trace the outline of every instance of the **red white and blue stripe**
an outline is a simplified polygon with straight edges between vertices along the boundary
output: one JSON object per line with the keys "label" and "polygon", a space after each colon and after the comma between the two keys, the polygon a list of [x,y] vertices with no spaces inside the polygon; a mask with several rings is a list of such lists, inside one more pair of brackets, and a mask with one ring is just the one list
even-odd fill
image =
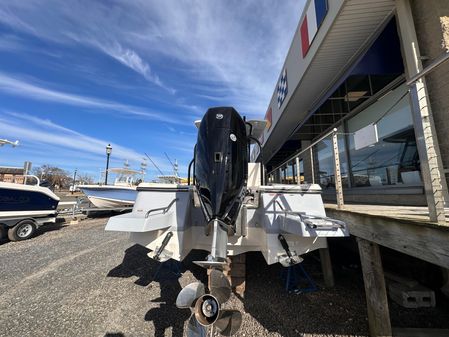
{"label": "red white and blue stripe", "polygon": [[300,26],[301,40],[302,54],[303,58],[306,56],[312,42],[328,11],[328,5],[327,0],[311,0],[307,6],[306,13]]}
{"label": "red white and blue stripe", "polygon": [[277,90],[277,105],[279,109],[282,105],[288,92],[287,72],[285,67],[284,69],[278,83]]}

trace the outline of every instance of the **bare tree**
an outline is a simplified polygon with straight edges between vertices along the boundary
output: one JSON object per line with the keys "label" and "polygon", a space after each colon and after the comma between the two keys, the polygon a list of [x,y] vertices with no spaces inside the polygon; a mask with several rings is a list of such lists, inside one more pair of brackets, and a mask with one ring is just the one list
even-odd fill
{"label": "bare tree", "polygon": [[72,182],[72,178],[70,174],[66,171],[58,167],[46,164],[39,167],[33,168],[33,173],[41,179],[41,181],[45,181],[53,188],[65,189],[69,187]]}
{"label": "bare tree", "polygon": [[92,176],[88,174],[81,174],[77,176],[77,180],[76,178],[78,184],[94,184],[94,180],[93,176]]}

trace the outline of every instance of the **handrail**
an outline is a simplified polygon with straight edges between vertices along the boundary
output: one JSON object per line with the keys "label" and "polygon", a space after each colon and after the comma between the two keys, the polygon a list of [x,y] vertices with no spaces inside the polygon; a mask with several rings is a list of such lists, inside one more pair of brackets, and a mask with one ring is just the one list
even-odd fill
{"label": "handrail", "polygon": [[27,174],[22,176],[27,177],[31,177],[36,179],[37,183],[37,184],[35,185],[40,186],[40,179],[35,175],[34,175]]}
{"label": "handrail", "polygon": [[189,164],[188,166],[188,170],[187,185],[190,185],[190,182],[191,174],[190,174],[193,163],[194,165],[195,158],[193,158]]}
{"label": "handrail", "polygon": [[145,213],[145,218],[148,218],[150,214],[151,213],[157,211],[163,211],[163,214],[167,213],[168,211],[175,202],[179,200],[179,198],[176,198],[172,200],[166,207],[162,207],[148,210],[146,214]]}
{"label": "handrail", "polygon": [[447,60],[449,60],[449,52],[444,52],[444,53],[435,59],[425,68],[419,72],[409,79],[406,83],[409,86],[413,85],[414,83],[420,79],[425,76]]}
{"label": "handrail", "polygon": [[[343,188],[341,176],[340,162],[338,144],[338,137],[337,128],[333,128],[330,132],[326,133],[304,149],[296,153],[288,159],[271,171],[270,174],[275,171],[278,170],[303,153],[310,150],[311,155],[312,153],[312,149],[315,145],[331,135],[332,137],[332,145],[334,160],[334,175],[336,191],[337,206],[338,210],[344,206]],[[312,163],[312,183],[314,183],[314,179],[313,162]],[[312,155],[311,156],[311,160],[313,161]]]}
{"label": "handrail", "polygon": [[[344,228],[346,224],[342,221],[330,218],[326,216],[312,215],[305,212],[286,210],[277,199],[276,202],[280,208],[282,212],[286,215],[294,215],[298,216],[305,225],[312,229],[327,229]],[[313,222],[313,220],[318,220],[331,222],[331,225],[321,225]]]}
{"label": "handrail", "polygon": [[291,156],[290,157],[275,168],[271,170],[269,174],[281,168],[289,162],[291,161],[300,155],[304,153],[311,148],[321,141],[329,136],[334,134],[337,133],[337,128],[333,128],[332,130],[322,136],[307,147],[304,149],[297,152]]}

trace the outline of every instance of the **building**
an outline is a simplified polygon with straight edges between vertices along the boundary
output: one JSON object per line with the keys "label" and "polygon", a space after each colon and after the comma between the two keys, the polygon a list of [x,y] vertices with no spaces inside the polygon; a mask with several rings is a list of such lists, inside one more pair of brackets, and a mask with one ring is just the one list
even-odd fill
{"label": "building", "polygon": [[1,167],[0,168],[0,181],[3,182],[14,183],[23,184],[24,182],[24,171],[25,171],[23,167],[9,167],[3,166]]}
{"label": "building", "polygon": [[[431,199],[447,194],[449,159],[449,140],[447,136],[449,109],[448,81],[449,62],[444,63],[416,84],[407,83],[411,78],[449,50],[449,2],[442,0],[431,0],[432,5],[424,5],[422,1],[373,1],[316,0],[307,2],[266,114],[271,125],[262,137],[263,157],[270,181],[295,183],[299,180],[320,183],[326,200],[335,200],[335,173],[331,130],[337,129],[338,146],[343,193],[346,201],[409,205],[427,205],[429,196],[424,191],[432,191]],[[433,187],[427,176],[436,171],[439,176]],[[425,112],[419,104],[423,99],[431,104]],[[308,151],[300,153],[325,135],[329,135],[315,145]],[[410,44],[418,46],[416,56],[409,49]],[[423,127],[426,132],[426,141],[415,141],[421,138]],[[427,112],[431,118],[424,121]]]}

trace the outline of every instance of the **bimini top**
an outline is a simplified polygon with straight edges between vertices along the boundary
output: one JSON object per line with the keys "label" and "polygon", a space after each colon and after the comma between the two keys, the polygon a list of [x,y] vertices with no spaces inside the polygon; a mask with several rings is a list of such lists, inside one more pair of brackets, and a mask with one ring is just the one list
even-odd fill
{"label": "bimini top", "polygon": [[112,168],[108,169],[108,172],[111,173],[126,175],[129,175],[142,174],[142,171],[134,170],[127,168]]}

